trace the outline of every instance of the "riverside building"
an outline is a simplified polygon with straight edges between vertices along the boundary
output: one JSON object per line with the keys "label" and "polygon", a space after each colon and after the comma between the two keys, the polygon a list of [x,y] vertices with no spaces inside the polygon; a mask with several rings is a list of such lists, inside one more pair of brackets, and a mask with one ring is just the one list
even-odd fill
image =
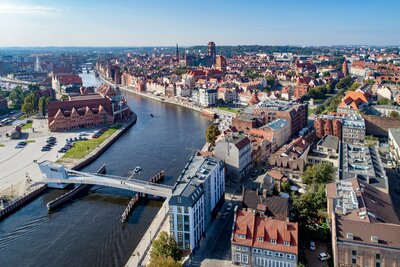
{"label": "riverside building", "polygon": [[225,190],[225,171],[223,162],[213,157],[193,156],[185,167],[177,181],[174,187],[172,196],[169,201],[170,235],[176,239],[180,248],[186,250],[192,250],[196,248],[204,234],[207,226],[216,212],[218,207],[223,202]]}

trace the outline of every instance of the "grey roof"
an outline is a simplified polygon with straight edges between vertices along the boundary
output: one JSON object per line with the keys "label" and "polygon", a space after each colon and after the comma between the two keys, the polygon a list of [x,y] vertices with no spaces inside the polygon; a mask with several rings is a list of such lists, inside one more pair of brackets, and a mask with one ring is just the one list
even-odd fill
{"label": "grey roof", "polygon": [[267,124],[267,126],[273,129],[279,129],[283,127],[283,126],[288,124],[288,121],[284,119],[277,119]]}
{"label": "grey roof", "polygon": [[323,147],[330,148],[336,150],[338,150],[339,142],[339,138],[336,136],[329,135],[325,135],[319,142],[318,145]]}
{"label": "grey roof", "polygon": [[223,162],[213,157],[194,156],[190,159],[188,163],[185,167],[177,181],[174,187],[172,196],[169,201],[169,205],[177,205],[182,206],[193,207],[198,200],[202,195],[204,191],[203,185],[204,181],[208,178],[208,174],[215,168],[223,168]]}
{"label": "grey roof", "polygon": [[250,144],[250,140],[247,136],[240,134],[235,134],[237,133],[230,135],[229,135],[225,137],[225,141],[234,144],[239,150],[241,149],[247,145]]}
{"label": "grey roof", "polygon": [[360,145],[348,144],[343,143],[341,151],[340,178],[342,180],[357,178],[377,188],[388,189],[388,179],[378,153],[376,149],[365,146]]}

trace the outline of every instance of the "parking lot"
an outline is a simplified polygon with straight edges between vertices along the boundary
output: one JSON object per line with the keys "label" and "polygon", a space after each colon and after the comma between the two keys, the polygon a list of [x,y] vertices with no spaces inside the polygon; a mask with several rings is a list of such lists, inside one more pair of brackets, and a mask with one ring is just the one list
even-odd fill
{"label": "parking lot", "polygon": [[309,246],[307,243],[307,247],[301,250],[305,251],[304,252],[307,260],[307,265],[305,266],[320,267],[324,267],[328,266],[328,263],[327,262],[323,262],[318,259],[318,255],[322,252],[327,252],[327,248],[326,244],[323,243],[318,241],[315,241],[315,249],[314,251],[310,250]]}
{"label": "parking lot", "polygon": [[[81,131],[61,133],[49,133],[47,126],[47,120],[43,119],[33,119],[32,128],[24,130],[21,139],[12,140],[4,135],[15,127],[11,126],[4,126],[0,128],[0,185],[0,193],[7,188],[7,194],[11,194],[15,195],[22,194],[27,186],[29,186],[28,179],[35,181],[41,179],[41,174],[37,165],[34,161],[41,162],[46,160],[55,161],[64,154],[58,151],[66,145],[66,139],[73,138],[78,138]],[[48,149],[43,149],[48,143],[47,141],[50,136],[56,137],[54,144]],[[16,149],[18,142],[26,142],[26,144]],[[94,129],[87,133],[89,138],[93,134]]]}

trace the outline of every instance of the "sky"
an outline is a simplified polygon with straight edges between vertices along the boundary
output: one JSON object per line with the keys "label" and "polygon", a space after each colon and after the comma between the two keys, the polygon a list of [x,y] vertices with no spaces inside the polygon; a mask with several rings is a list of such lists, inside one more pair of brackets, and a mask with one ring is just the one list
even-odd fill
{"label": "sky", "polygon": [[400,45],[400,0],[337,0],[333,1],[311,0],[192,0],[0,0],[0,47],[49,46],[172,46],[178,43],[182,46],[205,45],[211,40],[218,45],[331,45]]}

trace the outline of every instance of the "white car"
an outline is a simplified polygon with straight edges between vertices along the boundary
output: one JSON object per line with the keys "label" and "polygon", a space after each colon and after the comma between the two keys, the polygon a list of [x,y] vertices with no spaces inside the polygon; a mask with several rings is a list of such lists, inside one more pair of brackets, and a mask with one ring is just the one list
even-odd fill
{"label": "white car", "polygon": [[311,251],[315,251],[316,250],[315,243],[314,241],[310,241],[310,246],[309,247]]}
{"label": "white car", "polygon": [[330,259],[332,257],[327,253],[323,252],[318,255],[318,259],[321,261],[326,261]]}

